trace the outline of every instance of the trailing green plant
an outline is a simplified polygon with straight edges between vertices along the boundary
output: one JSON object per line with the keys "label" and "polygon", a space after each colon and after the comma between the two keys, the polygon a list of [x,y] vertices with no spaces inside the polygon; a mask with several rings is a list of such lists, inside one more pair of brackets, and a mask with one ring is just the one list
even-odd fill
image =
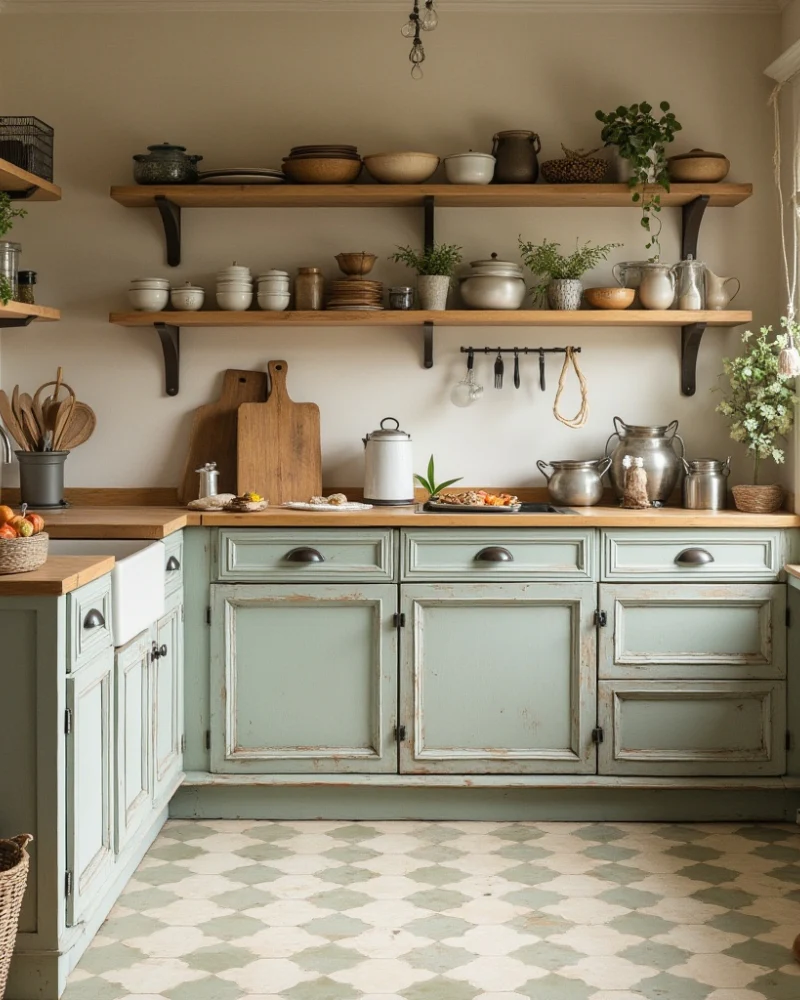
{"label": "trailing green plant", "polygon": [[578,279],[588,271],[607,259],[612,250],[623,245],[618,243],[613,243],[603,246],[594,246],[588,241],[580,247],[576,240],[576,248],[570,255],[565,255],[560,252],[560,244],[546,239],[541,243],[524,242],[520,235],[519,246],[523,261],[533,274],[549,280],[533,286],[531,290],[534,301],[541,303],[545,299],[547,283],[554,279]]}
{"label": "trailing green plant", "polygon": [[[604,124],[600,135],[606,146],[614,145],[631,166],[631,175],[627,182],[634,202],[641,202],[642,212],[641,225],[650,236],[645,248],[655,250],[651,260],[655,261],[660,258],[660,239],[661,224],[658,214],[661,210],[660,188],[669,191],[670,187],[665,150],[665,146],[673,141],[675,133],[683,128],[665,100],[658,105],[663,114],[658,120],[652,114],[652,106],[645,101],[628,107],[620,106],[614,111],[606,113],[598,109],[595,117]],[[653,220],[658,228],[652,227]]]}
{"label": "trailing green plant", "polygon": [[397,263],[402,263],[416,271],[418,275],[432,275],[452,277],[457,266],[463,259],[460,246],[444,244],[434,244],[419,251],[407,246],[398,246],[397,251],[389,259]]}
{"label": "trailing green plant", "polygon": [[753,461],[753,485],[758,485],[761,459],[771,459],[777,464],[782,464],[785,458],[783,449],[776,446],[776,438],[786,436],[793,426],[793,406],[798,402],[793,377],[779,373],[779,353],[788,343],[790,331],[796,337],[800,332],[800,325],[783,317],[780,324],[787,332],[778,334],[771,341],[772,326],[762,327],[755,339],[752,331],[747,331],[741,336],[746,349],[736,358],[723,358],[723,373],[720,378],[726,377],[730,388],[717,390],[725,392],[725,398],[715,409],[730,420],[730,438],[744,444]]}
{"label": "trailing green plant", "polygon": [[0,301],[6,306],[13,297],[13,290],[11,285],[7,278],[4,275],[0,275]]}
{"label": "trailing green plant", "polygon": [[428,491],[429,499],[438,495],[441,491],[454,484],[460,481],[464,477],[459,477],[436,484],[434,464],[434,458],[431,454],[428,465],[426,477],[415,473],[414,478],[424,489]]}
{"label": "trailing green plant", "polygon": [[15,218],[24,218],[27,214],[27,210],[20,208],[12,208],[12,200],[7,192],[0,192],[0,236],[4,236],[12,229]]}

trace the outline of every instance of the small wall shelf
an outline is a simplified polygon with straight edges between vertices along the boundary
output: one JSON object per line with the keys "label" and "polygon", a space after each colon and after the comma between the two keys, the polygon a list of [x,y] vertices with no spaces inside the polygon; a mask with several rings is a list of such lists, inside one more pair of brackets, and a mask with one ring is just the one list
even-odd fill
{"label": "small wall shelf", "polygon": [[13,300],[4,306],[0,301],[0,328],[24,326],[34,321],[57,321],[61,319],[61,314],[59,310],[54,308],[19,302]]}
{"label": "small wall shelf", "polygon": [[52,202],[61,200],[62,193],[60,187],[5,160],[0,159],[0,191],[8,193],[13,200],[47,201]]}

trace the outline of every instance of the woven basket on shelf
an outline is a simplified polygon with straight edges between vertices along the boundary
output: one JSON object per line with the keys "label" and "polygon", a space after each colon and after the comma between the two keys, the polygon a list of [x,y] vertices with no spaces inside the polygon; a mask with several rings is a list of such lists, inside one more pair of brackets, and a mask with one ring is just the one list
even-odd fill
{"label": "woven basket on shelf", "polygon": [[25,849],[33,838],[28,834],[22,834],[10,840],[0,839],[0,1000],[4,997],[8,973],[15,942],[18,920],[28,875],[29,855]]}
{"label": "woven basket on shelf", "polygon": [[736,508],[742,512],[755,513],[771,513],[780,509],[783,502],[784,492],[782,486],[776,484],[767,486],[749,485],[740,485],[732,487],[732,491]]}
{"label": "woven basket on shelf", "polygon": [[32,536],[13,539],[0,539],[0,575],[27,572],[37,569],[45,563],[47,559],[49,536],[45,531]]}

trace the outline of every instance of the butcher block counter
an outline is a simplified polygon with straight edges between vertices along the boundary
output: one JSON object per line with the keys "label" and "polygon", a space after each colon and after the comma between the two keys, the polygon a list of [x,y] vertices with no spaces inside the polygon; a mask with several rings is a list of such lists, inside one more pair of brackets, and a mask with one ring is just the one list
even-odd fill
{"label": "butcher block counter", "polygon": [[97,579],[111,571],[115,561],[113,556],[82,556],[51,556],[43,566],[30,572],[0,575],[0,597],[23,596],[59,596],[67,594]]}

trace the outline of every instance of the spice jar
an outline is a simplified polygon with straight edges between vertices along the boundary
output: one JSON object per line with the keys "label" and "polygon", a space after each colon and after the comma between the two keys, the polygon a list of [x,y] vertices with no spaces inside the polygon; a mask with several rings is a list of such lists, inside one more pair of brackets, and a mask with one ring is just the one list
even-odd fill
{"label": "spice jar", "polygon": [[12,291],[12,298],[16,300],[18,293],[18,263],[21,250],[21,245],[17,243],[5,241],[0,241],[0,275],[6,279]]}
{"label": "spice jar", "polygon": [[313,267],[300,267],[294,282],[295,307],[296,311],[320,311],[323,307],[324,278],[319,268]]}
{"label": "spice jar", "polygon": [[37,272],[30,270],[22,270],[18,272],[18,301],[29,304],[35,304],[35,294],[34,287],[37,281]]}
{"label": "spice jar", "polygon": [[413,310],[414,291],[413,287],[403,286],[395,286],[389,288],[389,308],[392,310]]}

